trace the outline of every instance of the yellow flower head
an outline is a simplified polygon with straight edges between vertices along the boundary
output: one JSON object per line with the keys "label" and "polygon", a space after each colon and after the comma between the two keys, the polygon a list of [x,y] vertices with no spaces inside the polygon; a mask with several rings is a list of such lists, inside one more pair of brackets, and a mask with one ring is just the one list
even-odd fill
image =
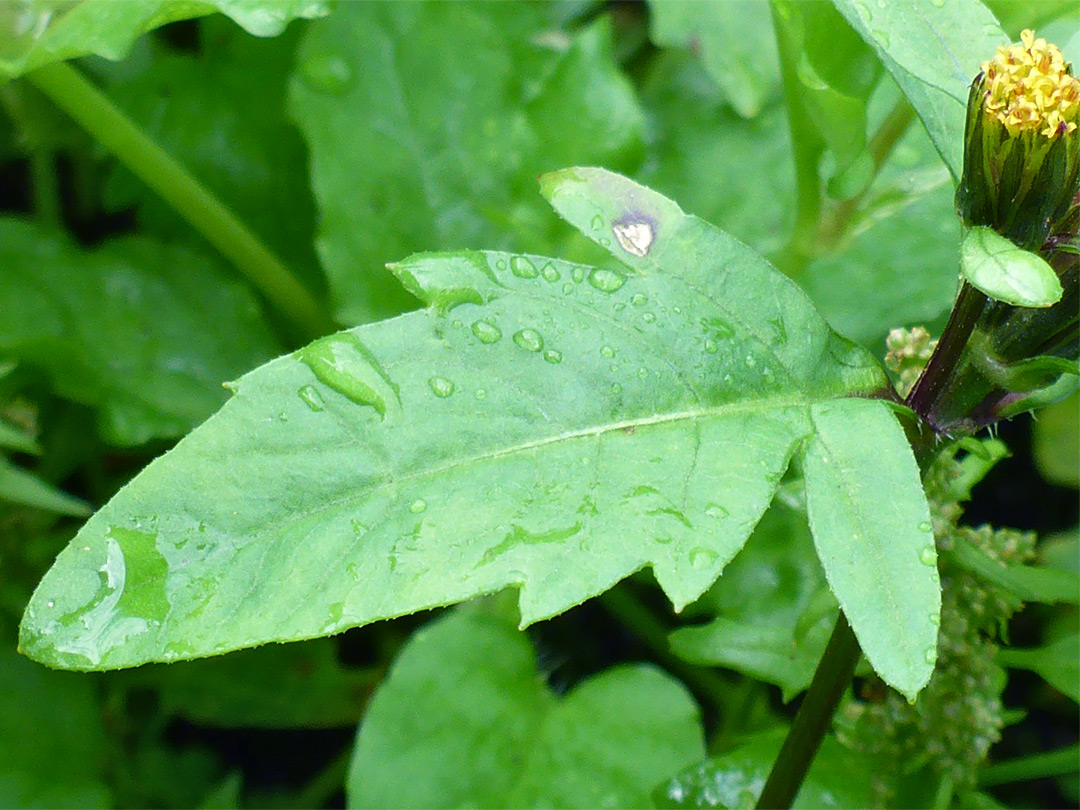
{"label": "yellow flower head", "polygon": [[1033,30],[1024,30],[1021,35],[1022,44],[999,47],[995,56],[981,65],[986,88],[983,104],[986,114],[994,117],[1005,126],[1010,136],[1027,131],[1036,131],[1050,139],[1076,131],[1080,101],[1080,81],[1071,74],[1071,64],[1066,63],[1059,48],[1041,38],[1035,40]]}

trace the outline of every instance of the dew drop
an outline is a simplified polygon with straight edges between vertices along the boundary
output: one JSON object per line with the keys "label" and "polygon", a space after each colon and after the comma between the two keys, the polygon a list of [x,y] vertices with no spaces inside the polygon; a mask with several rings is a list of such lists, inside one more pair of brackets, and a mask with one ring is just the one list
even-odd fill
{"label": "dew drop", "polygon": [[931,4],[937,8],[944,8],[946,0],[931,0]]}
{"label": "dew drop", "polygon": [[528,258],[524,256],[513,256],[510,261],[510,265],[511,271],[516,277],[524,279],[532,279],[539,276],[539,272],[533,262]]}
{"label": "dew drop", "polygon": [[621,393],[623,389],[622,388],[621,384],[617,383],[613,383],[610,388],[611,392],[616,395]]}
{"label": "dew drop", "polygon": [[585,268],[579,265],[572,268],[571,275],[574,283],[581,283],[585,278]]}
{"label": "dew drop", "polygon": [[713,339],[709,338],[704,341],[704,349],[707,353],[711,354],[715,354],[718,350],[718,345]]}
{"label": "dew drop", "polygon": [[388,413],[400,411],[400,401],[397,388],[370,352],[352,332],[343,332],[319,339],[298,351],[295,356],[310,367],[313,373],[323,384],[358,404],[372,407],[384,419]]}
{"label": "dew drop", "polygon": [[697,570],[703,570],[714,564],[718,557],[717,553],[705,547],[696,547],[690,551],[689,556],[691,567]]}
{"label": "dew drop", "polygon": [[872,18],[871,9],[863,2],[855,2],[855,7],[864,23],[869,23]]}
{"label": "dew drop", "polygon": [[542,335],[534,329],[527,328],[518,331],[513,336],[513,341],[520,347],[531,352],[539,352],[544,348],[544,343]]}
{"label": "dew drop", "polygon": [[647,311],[642,314],[642,320],[647,323],[652,323],[656,320],[656,316],[652,311]]}
{"label": "dew drop", "polygon": [[561,279],[561,275],[552,263],[549,262],[544,265],[540,272],[541,276],[547,281],[553,283]]}
{"label": "dew drop", "polygon": [[940,626],[941,620],[940,613],[930,613],[928,617],[932,625],[936,626]]}
{"label": "dew drop", "polygon": [[636,293],[631,296],[629,300],[631,305],[637,307],[641,307],[648,303],[648,299],[646,295],[640,293]]}
{"label": "dew drop", "polygon": [[602,230],[604,226],[604,219],[599,213],[592,218],[591,225],[592,230],[597,231]]}
{"label": "dew drop", "polygon": [[499,341],[502,336],[501,330],[496,326],[485,321],[479,320],[471,324],[471,330],[476,337],[484,344],[493,344]]}
{"label": "dew drop", "polygon": [[546,362],[553,364],[557,364],[561,362],[562,358],[562,354],[558,350],[548,349],[543,352],[543,357]]}
{"label": "dew drop", "polygon": [[653,538],[654,542],[660,545],[668,545],[672,543],[674,538],[670,536],[657,536]]}
{"label": "dew drop", "polygon": [[325,404],[317,388],[313,385],[308,384],[298,390],[298,395],[311,411],[315,412],[321,412],[325,410]]}
{"label": "dew drop", "polygon": [[612,293],[620,289],[624,284],[626,280],[626,276],[618,271],[602,268],[595,268],[590,273],[588,277],[588,281],[590,285],[599,290],[606,293]]}
{"label": "dew drop", "polygon": [[715,503],[710,503],[705,510],[705,514],[709,517],[716,519],[720,519],[728,516],[729,513],[727,509]]}
{"label": "dew drop", "polygon": [[923,521],[918,524],[918,530],[921,532],[928,533],[932,531],[933,527],[931,521]]}
{"label": "dew drop", "polygon": [[568,295],[572,294],[574,289],[574,285],[570,282],[566,282],[562,287],[562,291],[564,295]]}
{"label": "dew drop", "polygon": [[927,648],[924,654],[924,659],[926,663],[932,665],[936,663],[937,659],[937,650],[935,646],[932,646]]}
{"label": "dew drop", "polygon": [[422,499],[415,499],[409,507],[409,511],[414,514],[419,514],[425,511],[427,507],[426,502]]}
{"label": "dew drop", "polygon": [[888,49],[891,43],[891,40],[887,32],[880,30],[872,31],[872,36],[883,48]]}
{"label": "dew drop", "polygon": [[935,565],[937,557],[935,547],[932,545],[927,545],[922,548],[919,553],[919,558],[922,563],[929,566]]}
{"label": "dew drop", "polygon": [[637,376],[641,379],[645,379],[648,375],[648,370],[644,367],[640,367],[637,371]]}
{"label": "dew drop", "polygon": [[53,600],[49,600],[47,603],[47,607],[52,608],[55,606],[55,602]]}
{"label": "dew drop", "polygon": [[611,359],[615,357],[616,352],[611,346],[605,345],[600,348],[599,352],[601,356],[607,359]]}
{"label": "dew drop", "polygon": [[440,398],[448,398],[455,392],[455,384],[451,381],[441,377],[433,376],[428,379],[428,384],[434,394]]}
{"label": "dew drop", "polygon": [[486,399],[487,394],[486,390],[481,388],[475,391],[474,395],[476,399],[481,401]]}

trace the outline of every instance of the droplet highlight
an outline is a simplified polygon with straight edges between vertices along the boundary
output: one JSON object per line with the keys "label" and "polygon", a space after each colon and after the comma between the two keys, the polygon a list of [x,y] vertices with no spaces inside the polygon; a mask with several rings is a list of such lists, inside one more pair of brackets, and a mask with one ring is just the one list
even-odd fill
{"label": "droplet highlight", "polygon": [[544,347],[544,343],[542,335],[534,329],[527,328],[518,331],[513,336],[514,343],[527,351],[536,353],[542,351]]}
{"label": "droplet highlight", "polygon": [[498,327],[486,321],[478,320],[471,325],[471,330],[480,342],[488,345],[496,343],[502,338],[502,332]]}
{"label": "droplet highlight", "polygon": [[433,376],[428,379],[428,384],[433,393],[440,398],[448,398],[455,392],[455,384],[451,381],[442,377],[437,376]]}

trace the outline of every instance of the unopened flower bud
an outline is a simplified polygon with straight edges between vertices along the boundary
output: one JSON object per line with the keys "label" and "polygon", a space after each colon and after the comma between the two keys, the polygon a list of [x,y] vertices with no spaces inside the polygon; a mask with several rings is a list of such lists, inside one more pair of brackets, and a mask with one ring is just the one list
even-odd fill
{"label": "unopened flower bud", "polygon": [[1025,29],[1021,44],[999,48],[996,55],[981,66],[981,71],[972,84],[968,104],[963,175],[957,191],[958,213],[967,226],[988,226],[1026,250],[1038,250],[1059,221],[1069,214],[1080,170],[1080,153],[1077,126],[1080,109],[1080,84],[1058,48]]}

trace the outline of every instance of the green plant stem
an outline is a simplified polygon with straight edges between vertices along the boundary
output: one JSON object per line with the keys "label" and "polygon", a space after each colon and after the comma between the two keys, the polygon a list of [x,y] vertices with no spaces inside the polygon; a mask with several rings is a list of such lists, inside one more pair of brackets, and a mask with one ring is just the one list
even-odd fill
{"label": "green plant stem", "polygon": [[326,806],[335,795],[343,789],[347,776],[353,748],[349,746],[332,760],[296,794],[289,806],[297,808],[316,808]]}
{"label": "green plant stem", "polygon": [[822,207],[822,199],[818,165],[824,146],[823,142],[802,102],[802,87],[792,55],[800,51],[792,40],[788,27],[775,5],[771,5],[776,37],[795,167],[796,195],[795,223],[788,244],[775,258],[776,266],[790,276],[797,275],[816,251]]}
{"label": "green plant stem", "polygon": [[867,194],[872,183],[881,170],[895,146],[915,118],[914,110],[906,100],[901,99],[894,106],[870,140],[867,145],[873,168],[867,187],[859,194],[838,204],[826,224],[822,227],[820,236],[822,247],[829,247],[838,243],[844,236]]}
{"label": "green plant stem", "polygon": [[296,280],[280,260],[219,200],[141,130],[103,94],[69,64],[55,63],[27,74],[26,79],[51,99],[175,209],[240,271],[278,309],[310,337],[327,333],[335,328],[327,314],[305,287]]}
{"label": "green plant stem", "polygon": [[643,604],[629,591],[627,585],[620,585],[599,596],[600,604],[643,643],[663,666],[675,674],[715,708],[721,711],[725,710],[731,694],[731,686],[716,672],[689,664],[677,657],[670,651],[668,640],[669,629]]}
{"label": "green plant stem", "polygon": [[925,369],[908,396],[906,403],[915,413],[936,427],[933,416],[937,405],[953,379],[955,367],[970,339],[975,326],[988,301],[987,296],[963,281],[960,291],[952,309],[949,320]]}
{"label": "green plant stem", "polygon": [[1033,754],[989,765],[980,772],[978,783],[981,789],[1009,783],[1074,774],[1080,770],[1080,745],[1073,745],[1056,751]]}
{"label": "green plant stem", "polygon": [[842,696],[851,682],[860,653],[859,645],[842,611],[838,617],[831,636],[788,734],[774,763],[756,806],[760,810],[777,810],[790,807],[811,765]]}

